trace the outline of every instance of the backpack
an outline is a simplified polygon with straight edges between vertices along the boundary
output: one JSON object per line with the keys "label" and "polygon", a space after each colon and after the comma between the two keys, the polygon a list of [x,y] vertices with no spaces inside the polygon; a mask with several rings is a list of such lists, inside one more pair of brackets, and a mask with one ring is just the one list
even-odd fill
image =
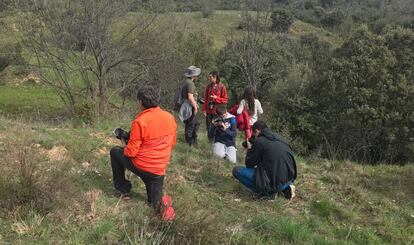
{"label": "backpack", "polygon": [[179,111],[181,107],[182,103],[183,105],[184,100],[182,96],[183,83],[181,83],[176,89],[174,96],[174,110]]}
{"label": "backpack", "polygon": [[234,104],[229,111],[231,114],[235,115],[237,124],[237,128],[241,131],[244,131],[251,128],[249,127],[251,127],[249,123],[250,119],[248,112],[245,109],[241,114],[237,114],[237,110],[239,106],[238,104]]}

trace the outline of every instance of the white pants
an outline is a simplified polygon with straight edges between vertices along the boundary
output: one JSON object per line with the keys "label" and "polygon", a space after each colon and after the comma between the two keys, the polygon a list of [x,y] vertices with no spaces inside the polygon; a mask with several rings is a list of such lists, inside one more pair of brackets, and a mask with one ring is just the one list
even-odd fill
{"label": "white pants", "polygon": [[236,163],[236,153],[237,149],[233,146],[230,146],[228,147],[224,144],[217,142],[213,144],[213,155],[220,158],[224,158],[228,160],[232,163]]}

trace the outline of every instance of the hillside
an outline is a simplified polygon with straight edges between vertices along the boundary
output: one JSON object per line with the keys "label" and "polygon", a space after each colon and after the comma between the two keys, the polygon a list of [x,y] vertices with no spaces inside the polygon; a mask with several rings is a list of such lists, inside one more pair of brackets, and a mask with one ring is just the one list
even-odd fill
{"label": "hillside", "polygon": [[[25,66],[30,62],[35,63],[36,57],[26,44],[22,45],[23,31],[17,28],[18,16],[0,16],[0,155],[0,244],[412,244],[414,240],[414,165],[412,159],[405,165],[392,165],[383,159],[378,166],[360,162],[332,160],[319,157],[325,155],[334,156],[342,150],[353,153],[368,151],[379,142],[396,146],[402,151],[413,145],[409,134],[413,123],[409,97],[413,91],[412,52],[414,36],[411,30],[399,29],[382,36],[372,33],[367,26],[356,30],[357,35],[342,47],[348,34],[334,28],[325,28],[295,19],[286,34],[278,34],[265,29],[263,37],[273,36],[263,49],[246,49],[234,54],[225,48],[227,40],[236,41],[244,32],[237,27],[242,19],[240,11],[216,11],[208,18],[202,18],[201,12],[165,13],[157,15],[148,32],[138,33],[144,41],[141,46],[123,50],[126,56],[118,57],[123,65],[115,68],[107,76],[108,113],[99,118],[96,78],[93,72],[92,51],[84,56],[92,71],[83,66],[61,66],[73,90],[77,105],[72,112],[57,93],[61,88],[40,83],[40,72],[52,81],[61,79],[39,61],[38,67]],[[183,70],[191,63],[202,67],[203,71],[217,68],[229,80],[228,89],[230,97],[247,85],[246,74],[232,68],[245,64],[244,58],[250,56],[248,71],[262,71],[259,86],[266,119],[272,127],[285,126],[283,134],[290,134],[294,129],[298,135],[283,135],[296,141],[292,143],[295,152],[312,147],[309,157],[297,155],[298,168],[297,195],[291,202],[279,196],[274,202],[259,201],[231,176],[233,164],[212,158],[204,127],[204,118],[200,118],[201,123],[199,148],[190,148],[184,143],[183,125],[179,124],[178,141],[166,176],[165,193],[172,195],[177,219],[171,223],[162,223],[147,205],[145,188],[140,179],[130,173],[126,174],[133,184],[132,201],[121,201],[113,189],[109,152],[112,147],[121,143],[111,135],[115,127],[129,128],[130,121],[136,113],[135,89],[149,81],[163,88],[166,105],[182,76]],[[121,37],[128,28],[148,14],[128,11],[123,15],[115,15],[108,42]],[[70,29],[69,46],[59,44],[55,50],[81,54],[80,50],[70,51],[78,40],[76,29]],[[301,136],[312,137],[322,135],[330,153],[322,152],[322,146],[307,142]],[[238,137],[238,165],[243,165],[245,152]],[[109,56],[119,54],[118,45],[108,46]],[[350,142],[364,143],[356,152],[349,148]],[[335,145],[325,137],[330,131],[340,144]],[[137,74],[139,78],[129,84],[120,83]],[[378,137],[362,142],[361,134]],[[314,34],[307,37],[308,44],[301,43],[301,35]],[[358,128],[361,117],[366,119],[365,128]],[[326,102],[326,107],[316,108],[317,101]],[[207,81],[203,72],[198,89]],[[326,110],[337,105],[346,111]],[[335,118],[355,120],[336,123]],[[343,131],[355,138],[341,138]],[[343,55],[331,62],[330,55]],[[313,91],[312,97],[307,97],[306,91]],[[323,131],[327,121],[331,127]],[[385,122],[379,128],[376,122]],[[377,98],[384,99],[371,104]],[[130,41],[136,43],[135,36]]]}
{"label": "hillside", "polygon": [[[280,196],[275,202],[257,201],[231,177],[232,164],[212,159],[204,134],[199,149],[188,149],[183,142],[181,130],[166,180],[165,192],[173,196],[177,219],[172,224],[162,224],[153,216],[145,201],[145,192],[143,184],[137,177],[128,174],[133,183],[133,200],[126,202],[120,201],[116,196],[111,183],[111,173],[108,153],[110,148],[119,142],[110,135],[113,128],[119,125],[127,126],[127,120],[105,122],[96,127],[74,127],[69,124],[52,125],[9,119],[2,116],[0,120],[1,169],[0,210],[0,242],[8,244],[49,243],[90,244],[130,243],[135,244],[152,243],[181,244],[192,243],[263,244],[304,244],[374,244],[385,243],[410,244],[414,235],[414,195],[413,182],[414,166],[364,166],[349,162],[330,161],[323,159],[298,159],[299,176],[297,182],[298,196],[290,203]],[[244,150],[239,146],[239,165],[243,160]]]}

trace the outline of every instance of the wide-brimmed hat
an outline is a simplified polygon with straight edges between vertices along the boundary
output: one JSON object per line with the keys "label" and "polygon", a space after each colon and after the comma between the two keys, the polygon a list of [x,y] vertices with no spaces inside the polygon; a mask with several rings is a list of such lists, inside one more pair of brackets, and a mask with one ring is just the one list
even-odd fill
{"label": "wide-brimmed hat", "polygon": [[197,66],[192,66],[188,67],[184,74],[184,76],[188,77],[199,76],[201,72],[201,69],[196,67]]}

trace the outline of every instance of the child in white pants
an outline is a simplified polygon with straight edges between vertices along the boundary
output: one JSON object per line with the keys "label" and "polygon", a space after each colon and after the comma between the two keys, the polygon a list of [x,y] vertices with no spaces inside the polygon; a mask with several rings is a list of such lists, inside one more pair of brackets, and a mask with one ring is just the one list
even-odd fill
{"label": "child in white pants", "polygon": [[236,124],[236,120],[235,116],[227,112],[226,105],[222,104],[218,104],[216,108],[217,116],[213,118],[212,123],[215,128],[214,134],[213,155],[220,158],[224,158],[228,160],[233,163],[236,163],[236,154],[237,150],[235,146],[235,141],[237,133]]}

